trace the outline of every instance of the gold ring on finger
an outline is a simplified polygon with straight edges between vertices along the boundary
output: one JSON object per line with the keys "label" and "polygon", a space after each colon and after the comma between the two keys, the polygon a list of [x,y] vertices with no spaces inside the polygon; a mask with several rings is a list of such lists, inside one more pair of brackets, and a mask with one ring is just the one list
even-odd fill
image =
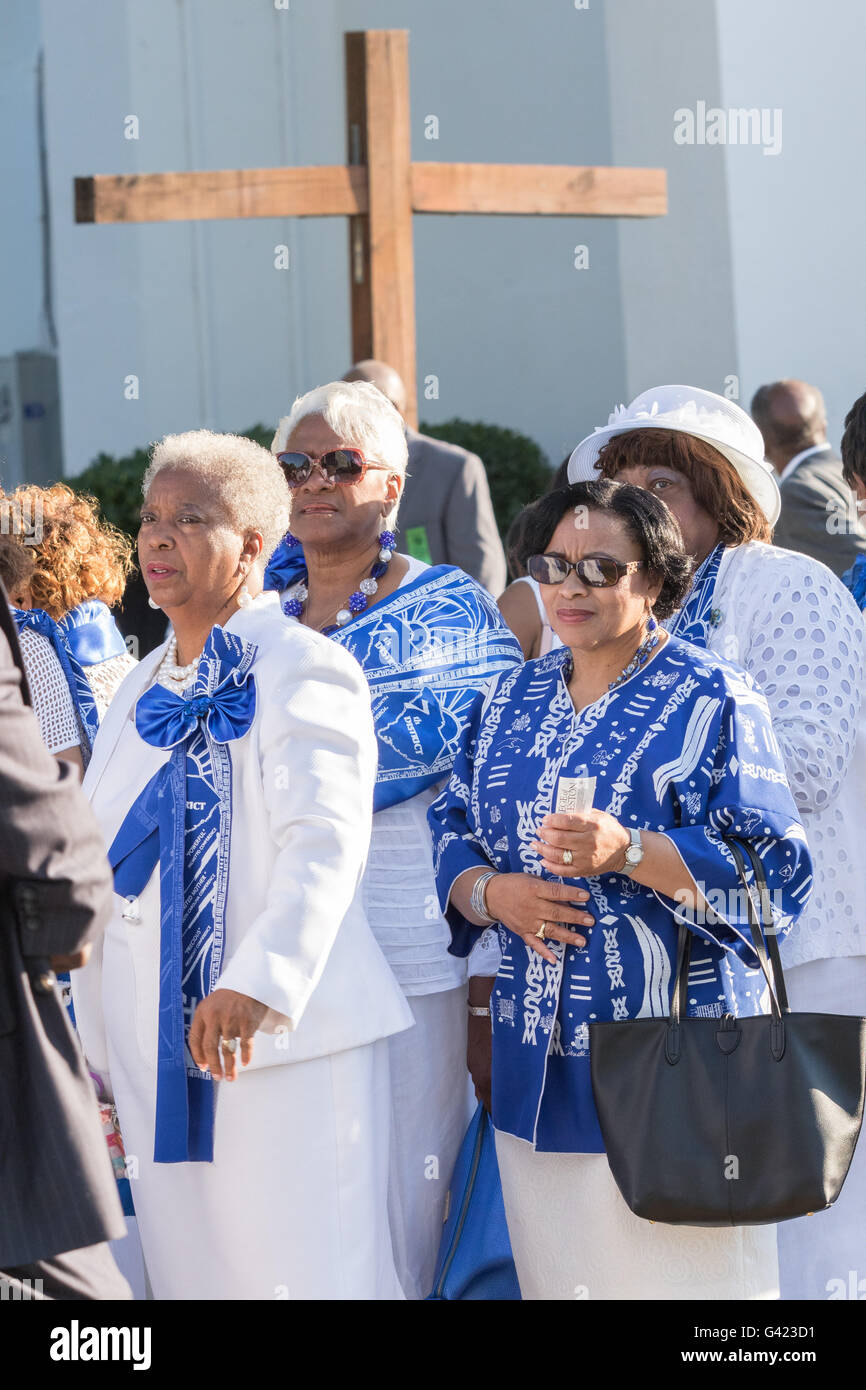
{"label": "gold ring on finger", "polygon": [[232,1055],[236,1053],[238,1045],[238,1041],[237,1038],[221,1038],[221,1045],[223,1050]]}
{"label": "gold ring on finger", "polygon": [[570,849],[563,850],[563,865],[570,866],[573,862],[573,853]]}
{"label": "gold ring on finger", "polygon": [[542,921],[540,928],[535,934],[535,936],[541,939],[544,939],[548,925],[546,921]]}

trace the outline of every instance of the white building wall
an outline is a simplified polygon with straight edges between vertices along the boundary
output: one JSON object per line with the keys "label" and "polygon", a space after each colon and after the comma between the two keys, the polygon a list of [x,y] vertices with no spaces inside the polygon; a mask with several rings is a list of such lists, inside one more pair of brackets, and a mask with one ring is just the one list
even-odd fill
{"label": "white building wall", "polygon": [[37,129],[37,67],[40,44],[40,19],[38,6],[16,3],[0,11],[0,191],[0,356],[34,348],[50,349],[50,333],[42,312],[41,207]]}
{"label": "white building wall", "polygon": [[726,146],[737,333],[745,405],[760,384],[785,377],[800,377],[821,387],[828,405],[831,440],[839,446],[845,412],[866,387],[866,184],[863,173],[864,109],[863,55],[866,50],[866,9],[856,0],[835,0],[832,5],[816,5],[806,0],[722,0],[718,7],[722,82],[722,107],[782,109],[782,146],[779,155],[764,155],[758,146]]}
{"label": "white building wall", "polygon": [[669,215],[645,222],[623,220],[619,225],[620,255],[627,369],[615,402],[626,401],[655,384],[688,383],[735,397],[739,359],[732,305],[733,285],[724,150],[676,144],[674,113],[702,98],[712,104],[720,98],[719,59],[715,28],[715,0],[609,0],[605,7],[610,73],[614,162],[620,165],[664,167],[668,172]]}
{"label": "white building wall", "polygon": [[[72,223],[72,177],[77,174],[342,162],[345,157],[342,32],[359,27],[410,27],[413,158],[606,164],[611,158],[603,16],[600,4],[583,13],[557,0],[464,1],[292,0],[289,12],[244,0],[42,0],[48,84],[56,284],[67,472],[79,471],[101,448],[117,454],[172,430],[203,424],[225,429],[275,421],[298,391],[342,373],[350,362],[347,230],[342,218],[80,228]],[[522,429],[537,439],[556,463],[615,393],[624,374],[616,224],[596,219],[429,217],[415,219],[419,379],[439,377],[439,400],[422,401],[422,413],[432,421],[460,415]],[[274,246],[289,245],[291,270],[274,270]],[[590,246],[590,271],[574,269],[574,246]],[[426,115],[439,116],[440,140],[425,140]],[[124,139],[125,116],[139,117],[140,139]],[[124,398],[124,379],[139,377],[139,399]]]}

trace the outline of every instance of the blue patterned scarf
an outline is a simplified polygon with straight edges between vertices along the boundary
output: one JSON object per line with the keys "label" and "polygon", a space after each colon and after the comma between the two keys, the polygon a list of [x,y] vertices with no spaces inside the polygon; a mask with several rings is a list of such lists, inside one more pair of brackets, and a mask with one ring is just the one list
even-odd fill
{"label": "blue patterned scarf", "polygon": [[696,570],[690,590],[681,608],[663,624],[670,634],[708,650],[711,630],[720,624],[722,616],[718,609],[712,606],[720,562],[726,548],[721,542],[710,553]]}
{"label": "blue patterned scarf", "polygon": [[213,1161],[213,1082],[209,1072],[198,1069],[188,1051],[189,1030],[196,1007],[213,990],[220,973],[224,943],[224,915],[228,885],[232,806],[232,764],[228,744],[248,733],[256,713],[256,685],[251,670],[258,648],[215,625],[204,648],[194,686],[183,698],[154,683],[138,700],[135,710],[136,729],[145,742],[172,753],[132,805],[109,850],[116,892],[126,898],[139,896],[159,862],[161,915],[155,1162]]}
{"label": "blue patterned scarf", "polygon": [[866,554],[859,554],[856,558],[853,566],[841,576],[842,582],[851,593],[861,611],[866,610]]}
{"label": "blue patterned scarf", "polygon": [[26,610],[13,609],[12,614],[19,632],[27,628],[37,631],[50,641],[63,669],[76,714],[88,747],[92,748],[99,722],[98,714],[92,690],[86,672],[87,667],[126,653],[126,646],[107,605],[99,600],[89,600],[77,606],[60,621],[55,621],[44,610],[37,608]]}
{"label": "blue patterned scarf", "polygon": [[[488,594],[476,581],[455,566],[427,567],[416,579],[372,606],[330,637],[351,652],[362,667],[369,685],[378,747],[378,768],[374,796],[374,813],[412,797],[450,773],[470,711],[478,695],[495,675],[523,662],[522,649]],[[301,545],[282,542],[267,568],[264,587],[283,589],[300,579],[306,568]]]}
{"label": "blue patterned scarf", "polygon": [[263,583],[264,590],[281,592],[302,578],[306,571],[306,564],[302,546],[291,533],[287,533],[272,554],[265,571]]}

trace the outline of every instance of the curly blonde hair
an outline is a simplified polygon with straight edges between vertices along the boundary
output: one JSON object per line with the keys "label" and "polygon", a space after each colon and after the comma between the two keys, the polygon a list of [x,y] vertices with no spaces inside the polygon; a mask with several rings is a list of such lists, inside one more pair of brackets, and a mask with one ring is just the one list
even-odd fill
{"label": "curly blonde hair", "polygon": [[91,496],[76,493],[62,482],[51,486],[23,485],[3,498],[4,513],[12,519],[13,532],[32,554],[35,565],[29,581],[33,605],[42,609],[58,621],[86,599],[101,599],[111,608],[120,602],[133,564],[131,542],[125,535],[99,517],[99,502]]}

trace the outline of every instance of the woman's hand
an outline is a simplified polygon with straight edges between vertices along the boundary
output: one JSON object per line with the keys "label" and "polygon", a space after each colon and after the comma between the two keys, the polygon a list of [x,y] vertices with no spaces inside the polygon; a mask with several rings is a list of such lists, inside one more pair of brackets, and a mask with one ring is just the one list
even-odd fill
{"label": "woman's hand", "polygon": [[253,1038],[268,1010],[267,1006],[245,995],[229,989],[218,988],[199,1003],[194,1015],[189,1036],[189,1049],[197,1066],[211,1072],[214,1080],[235,1080],[237,1075],[237,1053],[227,1051],[221,1044],[221,1038],[226,1041],[240,1039],[240,1059],[243,1066],[247,1066],[253,1055]]}
{"label": "woman's hand", "polygon": [[566,884],[552,883],[530,874],[498,874],[486,885],[485,900],[490,915],[522,938],[527,945],[554,965],[557,958],[539,935],[540,928],[544,925],[544,937],[581,948],[586,944],[586,938],[569,929],[568,924],[592,926],[595,918],[573,905],[588,902],[589,892]]}
{"label": "woman's hand", "polygon": [[[611,815],[601,810],[591,809],[585,812],[573,814],[549,814],[541,822],[538,839],[532,842],[532,846],[540,856],[545,869],[561,877],[576,878],[622,871],[625,866],[625,852],[630,844],[630,833]],[[562,855],[568,850],[572,860],[566,864]]]}

